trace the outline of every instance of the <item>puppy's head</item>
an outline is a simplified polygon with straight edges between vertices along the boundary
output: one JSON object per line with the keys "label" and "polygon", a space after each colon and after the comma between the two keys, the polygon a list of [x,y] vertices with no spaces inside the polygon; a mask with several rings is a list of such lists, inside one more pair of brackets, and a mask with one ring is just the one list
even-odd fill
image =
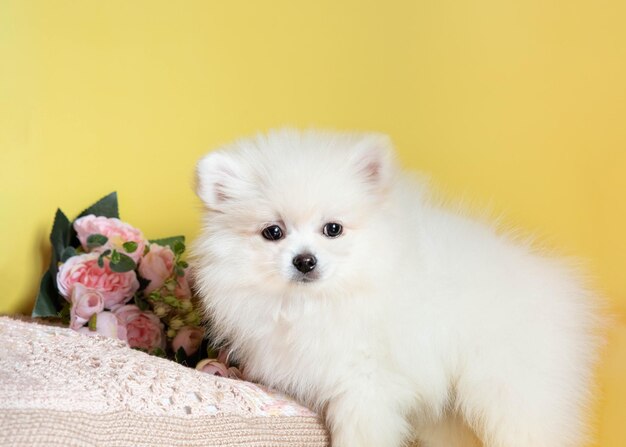
{"label": "puppy's head", "polygon": [[295,289],[322,290],[356,279],[376,256],[369,241],[377,236],[375,222],[393,181],[395,170],[390,142],[387,137],[376,134],[328,134],[312,132],[279,131],[250,140],[243,140],[205,156],[197,165],[197,194],[206,206],[205,232],[195,250],[202,266],[199,275],[211,275],[213,282],[227,282],[221,287],[249,287],[262,291],[282,292]]}

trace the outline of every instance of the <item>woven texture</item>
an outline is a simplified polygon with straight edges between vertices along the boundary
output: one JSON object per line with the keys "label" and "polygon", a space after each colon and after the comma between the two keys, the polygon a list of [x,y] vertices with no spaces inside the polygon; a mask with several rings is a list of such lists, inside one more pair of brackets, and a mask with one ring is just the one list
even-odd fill
{"label": "woven texture", "polygon": [[317,415],[282,395],[266,391],[251,383],[211,376],[129,348],[121,341],[99,337],[87,337],[65,328],[53,327],[0,318],[0,445],[31,446],[99,446],[288,446],[317,447],[328,446],[328,434]]}

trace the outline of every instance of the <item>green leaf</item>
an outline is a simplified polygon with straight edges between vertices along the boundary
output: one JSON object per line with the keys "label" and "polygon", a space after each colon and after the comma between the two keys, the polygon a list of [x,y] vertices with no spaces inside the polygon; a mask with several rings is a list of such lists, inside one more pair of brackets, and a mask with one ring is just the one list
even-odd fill
{"label": "green leaf", "polygon": [[149,353],[151,354],[159,357],[166,358],[166,354],[164,350],[159,347],[155,348]]}
{"label": "green leaf", "polygon": [[93,248],[102,246],[106,244],[108,240],[109,239],[105,236],[100,234],[92,234],[88,236],[87,241],[87,245],[89,248]]}
{"label": "green leaf", "polygon": [[[126,255],[118,252],[114,250],[111,257],[111,261],[109,265],[111,270],[115,272],[122,273],[134,270],[136,268],[136,264],[133,259]],[[116,262],[114,262],[114,256],[119,260]]]}
{"label": "green leaf", "polygon": [[157,244],[163,246],[169,246],[173,251],[174,249],[174,244],[178,241],[184,244],[185,238],[184,236],[180,235],[179,236],[175,236],[166,238],[150,240],[151,241],[148,242]]}
{"label": "green leaf", "polygon": [[184,269],[177,265],[175,271],[176,269],[176,275],[180,277],[184,276],[185,274]]}
{"label": "green leaf", "polygon": [[60,262],[66,262],[69,258],[77,255],[78,254],[75,248],[71,246],[67,246],[69,247],[66,247],[61,256]]}
{"label": "green leaf", "polygon": [[61,310],[58,312],[58,316],[60,317],[63,324],[69,325],[71,316],[70,315],[71,305],[70,303],[66,301]]}
{"label": "green leaf", "polygon": [[176,352],[175,355],[175,361],[178,363],[187,365],[187,360],[188,358],[185,351],[181,346]]}
{"label": "green leaf", "polygon": [[119,218],[118,201],[116,192],[112,192],[81,212],[78,218],[91,214],[98,216],[102,216],[110,218]]}
{"label": "green leaf", "polygon": [[104,258],[110,254],[111,254],[111,250],[109,248],[102,253],[100,255],[97,262],[99,267],[102,268],[104,268]]}
{"label": "green leaf", "polygon": [[182,268],[184,269],[188,268],[189,265],[188,264],[186,261],[179,261],[178,265]]}
{"label": "green leaf", "polygon": [[88,321],[88,326],[90,331],[96,331],[97,327],[97,314],[93,314],[89,320]]}
{"label": "green leaf", "polygon": [[32,317],[56,317],[61,307],[59,302],[61,298],[59,296],[55,285],[52,279],[51,272],[47,271],[43,276],[40,284],[40,288],[32,313]]}
{"label": "green leaf", "polygon": [[217,359],[219,352],[220,351],[210,344],[207,344],[207,348],[206,350],[208,359]]}
{"label": "green leaf", "polygon": [[134,295],[134,301],[135,305],[137,305],[140,310],[144,311],[148,309],[149,309],[149,303],[143,298],[142,294],[138,293]]}
{"label": "green leaf", "polygon": [[137,278],[140,285],[138,292],[142,292],[143,293],[151,281],[141,277],[138,273]]}
{"label": "green leaf", "polygon": [[132,253],[136,251],[138,247],[138,245],[136,242],[132,241],[127,241],[129,242],[125,242],[123,245],[124,250],[128,253]]}
{"label": "green leaf", "polygon": [[172,250],[173,250],[175,255],[180,256],[185,250],[185,245],[183,241],[177,240],[173,243]]}
{"label": "green leaf", "polygon": [[113,250],[111,256],[110,260],[111,264],[115,264],[119,263],[121,259],[121,255],[117,250]]}
{"label": "green leaf", "polygon": [[62,259],[62,255],[64,251],[70,244],[71,232],[72,227],[70,222],[66,215],[59,209],[56,210],[53,225],[50,236],[50,241],[52,245],[53,252],[55,259],[55,264]]}
{"label": "green leaf", "polygon": [[59,264],[61,261],[65,248],[69,246],[73,230],[66,216],[59,210],[57,210],[50,238],[52,246],[49,269],[53,283],[56,288],[56,280]]}

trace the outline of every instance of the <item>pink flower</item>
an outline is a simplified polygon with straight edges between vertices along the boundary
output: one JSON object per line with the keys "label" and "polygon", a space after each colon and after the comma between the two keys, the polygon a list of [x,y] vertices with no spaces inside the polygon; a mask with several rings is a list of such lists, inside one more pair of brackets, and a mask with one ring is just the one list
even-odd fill
{"label": "pink flower", "polygon": [[99,334],[111,338],[116,338],[126,342],[127,336],[125,327],[121,325],[117,317],[111,312],[104,311],[96,314],[96,330],[92,331],[87,327],[79,327],[78,332],[87,335],[94,335]]}
{"label": "pink flower", "polygon": [[196,368],[199,371],[213,375],[224,377],[229,377],[229,372],[227,367],[216,359],[204,359],[197,363]]}
{"label": "pink flower", "polygon": [[177,283],[174,290],[174,294],[177,298],[181,299],[190,298],[191,296],[191,291],[187,279],[186,273],[184,276],[177,276],[176,279]]}
{"label": "pink flower", "polygon": [[93,315],[103,311],[104,307],[104,300],[101,293],[94,289],[87,288],[82,284],[78,283],[75,286],[71,295],[70,322],[70,327],[75,330],[83,326]]}
{"label": "pink flower", "polygon": [[163,325],[158,317],[151,312],[147,311],[142,311],[135,305],[124,305],[114,309],[113,312],[118,319],[121,325],[126,328],[127,339],[130,346],[143,349],[150,351],[156,348],[165,349],[165,339],[163,331]]}
{"label": "pink flower", "polygon": [[141,259],[138,270],[139,274],[150,282],[146,288],[144,293],[148,294],[163,287],[164,283],[173,273],[175,257],[174,253],[169,247],[156,244],[150,244],[148,253]]}
{"label": "pink flower", "polygon": [[175,353],[182,347],[184,350],[187,356],[190,356],[198,350],[203,340],[204,332],[201,328],[186,326],[180,329],[172,341],[172,347]]}
{"label": "pink flower", "polygon": [[128,301],[140,287],[134,271],[119,273],[110,270],[108,260],[104,259],[104,267],[100,268],[97,262],[99,253],[89,253],[70,257],[61,267],[57,275],[57,285],[60,293],[67,299],[72,296],[76,284],[81,284],[88,288],[97,290],[102,296],[105,308],[109,309],[114,306]]}
{"label": "pink flower", "polygon": [[243,374],[240,370],[235,367],[231,367],[227,368],[223,363],[221,363],[216,359],[204,359],[197,363],[196,370],[213,375],[235,379],[245,380]]}
{"label": "pink flower", "polygon": [[227,366],[229,365],[229,359],[231,352],[232,352],[228,346],[223,346],[225,347],[220,348],[218,352],[217,361]]}
{"label": "pink flower", "polygon": [[229,367],[228,371],[229,373],[228,377],[232,379],[246,380],[245,379],[243,372],[237,368],[235,367]]}
{"label": "pink flower", "polygon": [[[101,216],[96,216],[92,214],[80,218],[75,221],[73,225],[83,249],[87,251],[101,252],[107,249],[116,250],[121,253],[126,254],[130,257],[137,263],[143,254],[145,242],[142,232],[130,225],[116,218],[109,218]],[[89,235],[99,234],[108,238],[108,241],[102,246],[91,248],[88,245],[87,240]],[[127,252],[122,245],[127,242],[135,242],[138,247],[132,252]]]}

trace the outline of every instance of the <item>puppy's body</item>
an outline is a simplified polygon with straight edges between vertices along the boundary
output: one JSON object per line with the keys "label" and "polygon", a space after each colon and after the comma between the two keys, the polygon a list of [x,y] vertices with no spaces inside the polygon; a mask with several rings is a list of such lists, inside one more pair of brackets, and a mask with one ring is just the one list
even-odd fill
{"label": "puppy's body", "polygon": [[[284,132],[238,142],[229,150],[209,154],[198,165],[198,194],[208,207],[203,233],[195,245],[197,284],[211,318],[216,337],[229,342],[251,378],[283,390],[326,415],[334,446],[400,447],[415,436],[426,447],[477,446],[476,435],[488,447],[580,447],[585,434],[583,416],[598,339],[594,334],[596,319],[593,297],[563,264],[533,254],[528,247],[515,245],[488,226],[431,204],[424,186],[395,170],[388,142],[381,136]],[[303,274],[294,268],[296,255],[313,254],[317,262],[313,271]],[[325,223],[340,222],[344,233],[334,238],[325,236]],[[281,239],[265,240],[263,230],[272,224],[282,229]]]}

